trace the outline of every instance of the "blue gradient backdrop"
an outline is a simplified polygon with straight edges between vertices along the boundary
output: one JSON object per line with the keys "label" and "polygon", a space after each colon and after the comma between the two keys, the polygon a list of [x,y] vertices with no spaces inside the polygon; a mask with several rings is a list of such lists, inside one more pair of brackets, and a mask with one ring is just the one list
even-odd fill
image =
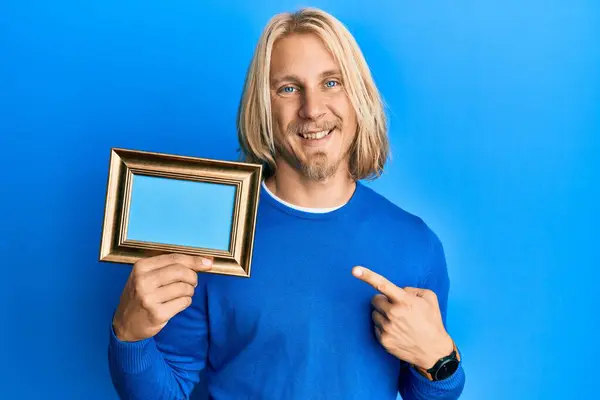
{"label": "blue gradient backdrop", "polygon": [[[467,376],[464,400],[593,399],[598,348],[598,201],[600,134],[600,4],[596,1],[375,1],[333,0],[310,3],[334,13],[349,26],[363,48],[389,108],[393,158],[384,177],[371,185],[402,207],[425,218],[445,243],[452,282],[448,327],[462,348]],[[110,146],[229,159],[236,159],[235,113],[247,65],[260,31],[272,14],[304,4],[296,1],[66,1],[3,0],[0,4],[0,127],[2,179],[1,191],[2,363],[0,397],[10,399],[115,399],[106,364],[107,327],[130,269],[126,266],[97,263]]]}

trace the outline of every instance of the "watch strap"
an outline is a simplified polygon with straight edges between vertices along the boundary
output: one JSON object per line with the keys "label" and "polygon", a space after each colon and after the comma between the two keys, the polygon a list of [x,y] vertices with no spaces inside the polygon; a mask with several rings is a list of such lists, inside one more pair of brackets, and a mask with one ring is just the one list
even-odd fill
{"label": "watch strap", "polygon": [[429,380],[432,381],[436,380],[435,375],[436,372],[444,362],[446,360],[449,358],[455,358],[460,363],[460,354],[454,341],[452,341],[453,345],[453,350],[448,356],[444,357],[437,361],[435,365],[429,369],[427,369],[414,365],[413,364],[413,368],[423,376]]}

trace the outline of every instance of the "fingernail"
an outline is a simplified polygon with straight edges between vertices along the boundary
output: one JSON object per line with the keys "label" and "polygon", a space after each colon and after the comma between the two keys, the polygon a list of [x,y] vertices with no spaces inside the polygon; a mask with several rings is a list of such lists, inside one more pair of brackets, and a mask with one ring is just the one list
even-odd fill
{"label": "fingernail", "polygon": [[354,270],[354,274],[357,276],[361,276],[363,271],[362,270],[360,267],[355,267]]}
{"label": "fingernail", "polygon": [[206,258],[202,258],[202,264],[206,266],[210,266],[212,264],[211,260]]}

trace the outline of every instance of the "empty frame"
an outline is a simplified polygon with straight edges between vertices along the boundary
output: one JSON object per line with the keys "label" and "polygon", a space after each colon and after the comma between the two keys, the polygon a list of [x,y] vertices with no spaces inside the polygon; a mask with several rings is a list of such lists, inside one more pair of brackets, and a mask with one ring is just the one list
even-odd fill
{"label": "empty frame", "polygon": [[262,169],[260,165],[151,152],[113,148],[111,151],[100,252],[100,261],[134,264],[139,259],[167,253],[178,253],[211,257],[214,261],[210,273],[250,277],[255,228]]}

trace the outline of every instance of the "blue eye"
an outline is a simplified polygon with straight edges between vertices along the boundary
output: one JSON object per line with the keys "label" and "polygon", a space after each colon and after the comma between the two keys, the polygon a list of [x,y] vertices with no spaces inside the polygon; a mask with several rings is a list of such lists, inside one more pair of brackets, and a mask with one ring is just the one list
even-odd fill
{"label": "blue eye", "polygon": [[337,83],[337,82],[332,80],[330,81],[329,81],[326,83],[327,87],[333,87],[338,84]]}
{"label": "blue eye", "polygon": [[287,93],[291,93],[295,90],[294,89],[293,87],[288,86],[286,87],[282,88],[283,92]]}

